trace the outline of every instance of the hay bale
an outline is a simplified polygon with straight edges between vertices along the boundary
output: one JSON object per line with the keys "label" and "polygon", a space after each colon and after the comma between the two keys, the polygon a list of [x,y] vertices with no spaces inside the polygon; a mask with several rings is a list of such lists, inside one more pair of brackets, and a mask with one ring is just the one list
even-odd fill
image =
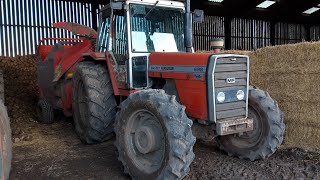
{"label": "hay bale", "polygon": [[279,102],[280,107],[285,113],[285,122],[287,126],[285,137],[285,147],[297,147],[312,150],[320,150],[320,144],[320,85],[318,82],[320,75],[320,42],[315,42],[313,43],[303,43],[262,48],[250,54],[251,62],[251,84],[256,86],[269,92],[273,98]]}
{"label": "hay bale", "polygon": [[235,50],[227,51],[223,51],[223,53],[232,53],[245,55],[249,55],[251,60],[250,80],[251,84],[269,92],[273,98],[279,102],[279,106],[285,112],[285,118],[286,128],[284,146],[288,148],[295,147],[301,148],[308,150],[320,151],[320,85],[318,82],[320,75],[320,42],[315,42],[311,43],[307,42],[303,43],[277,46],[263,48],[252,52],[248,51],[239,51]]}

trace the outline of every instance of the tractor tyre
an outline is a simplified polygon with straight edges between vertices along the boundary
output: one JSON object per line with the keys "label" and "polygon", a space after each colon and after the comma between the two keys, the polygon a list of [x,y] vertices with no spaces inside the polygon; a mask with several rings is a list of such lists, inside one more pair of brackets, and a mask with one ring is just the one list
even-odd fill
{"label": "tractor tyre", "polygon": [[54,121],[54,111],[52,106],[48,101],[44,99],[41,99],[38,101],[37,108],[38,122],[45,124],[52,124]]}
{"label": "tractor tyre", "polygon": [[148,180],[157,179],[181,179],[187,175],[190,169],[189,167],[194,159],[193,147],[197,139],[192,134],[191,127],[193,123],[187,116],[185,112],[185,107],[179,104],[174,96],[167,95],[163,90],[142,90],[129,96],[121,105],[121,111],[118,112],[115,125],[116,140],[115,144],[118,150],[119,158],[123,165],[126,173],[130,175],[133,179],[144,179]]}
{"label": "tractor tyre", "polygon": [[108,71],[107,68],[102,65],[91,62],[80,62],[77,66],[74,73],[73,82],[72,97],[73,101],[72,103],[74,123],[76,131],[80,138],[83,143],[88,144],[94,144],[102,142],[108,140],[112,137],[113,133],[113,126],[116,114],[117,105]]}
{"label": "tractor tyre", "polygon": [[7,112],[7,110],[2,101],[0,99],[0,151],[1,149],[0,156],[0,179],[5,180],[9,179],[10,170],[11,170],[12,150],[11,132],[10,125],[10,121]]}
{"label": "tractor tyre", "polygon": [[2,70],[0,70],[0,100],[1,98],[2,102],[5,102],[4,89],[4,74]]}
{"label": "tractor tyre", "polygon": [[283,121],[283,112],[279,108],[278,103],[270,97],[268,93],[259,89],[250,88],[249,95],[249,102],[248,117],[253,118],[254,122],[253,121],[254,130],[249,132],[244,133],[240,135],[231,135],[218,137],[218,141],[221,149],[228,153],[229,156],[235,156],[244,159],[253,161],[267,158],[271,156],[279,147],[283,141],[284,134],[285,130],[285,125]]}

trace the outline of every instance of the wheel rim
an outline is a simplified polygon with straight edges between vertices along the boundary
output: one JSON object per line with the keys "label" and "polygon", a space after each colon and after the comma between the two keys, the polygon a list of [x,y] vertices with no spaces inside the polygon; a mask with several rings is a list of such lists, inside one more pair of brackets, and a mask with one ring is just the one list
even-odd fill
{"label": "wheel rim", "polygon": [[263,117],[254,107],[250,106],[249,105],[248,114],[248,118],[252,118],[253,120],[253,130],[248,132],[243,132],[245,133],[241,134],[230,135],[231,139],[230,139],[232,144],[237,147],[242,148],[250,148],[254,147],[261,142],[261,139],[263,135],[264,124],[263,123]]}
{"label": "wheel rim", "polygon": [[154,114],[147,110],[138,110],[130,116],[128,120],[128,124],[126,128],[126,134],[125,136],[126,140],[126,144],[128,152],[128,157],[132,159],[132,161],[137,168],[141,171],[145,172],[149,174],[153,173],[160,169],[165,156],[165,138],[163,129],[158,118]]}
{"label": "wheel rim", "polygon": [[81,80],[78,85],[78,103],[80,117],[78,119],[79,124],[81,128],[85,128],[86,126],[86,122],[85,124],[87,117],[88,119],[88,108],[86,100],[86,92],[84,86],[84,84]]}

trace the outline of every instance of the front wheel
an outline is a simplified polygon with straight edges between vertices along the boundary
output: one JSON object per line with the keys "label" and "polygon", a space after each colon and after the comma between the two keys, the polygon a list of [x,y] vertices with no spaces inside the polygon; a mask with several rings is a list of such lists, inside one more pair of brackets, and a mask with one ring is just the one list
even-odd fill
{"label": "front wheel", "polygon": [[238,157],[242,159],[247,159],[252,161],[266,158],[272,155],[281,144],[282,143],[285,129],[285,125],[283,121],[283,112],[280,110],[276,101],[272,99],[268,93],[261,90],[251,88],[249,94],[249,102],[248,117],[253,119],[254,130],[249,132],[244,133],[241,135],[236,134],[234,135],[222,136],[218,138],[218,141],[222,150],[226,151],[229,155]]}
{"label": "front wheel", "polygon": [[194,158],[193,147],[196,140],[191,131],[192,121],[185,115],[185,108],[176,101],[175,96],[170,96],[161,90],[146,90],[132,94],[121,104],[121,110],[117,116],[115,128],[116,136],[116,144],[119,154],[119,160],[123,163],[126,173],[130,174],[133,179],[181,179],[187,175],[189,171],[189,167]]}

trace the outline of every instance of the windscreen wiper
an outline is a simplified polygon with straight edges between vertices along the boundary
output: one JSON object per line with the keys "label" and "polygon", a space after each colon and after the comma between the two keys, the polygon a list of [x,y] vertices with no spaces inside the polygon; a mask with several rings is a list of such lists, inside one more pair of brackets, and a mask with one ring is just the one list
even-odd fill
{"label": "windscreen wiper", "polygon": [[160,1],[156,1],[156,2],[153,6],[144,17],[145,18],[153,11],[159,2]]}

